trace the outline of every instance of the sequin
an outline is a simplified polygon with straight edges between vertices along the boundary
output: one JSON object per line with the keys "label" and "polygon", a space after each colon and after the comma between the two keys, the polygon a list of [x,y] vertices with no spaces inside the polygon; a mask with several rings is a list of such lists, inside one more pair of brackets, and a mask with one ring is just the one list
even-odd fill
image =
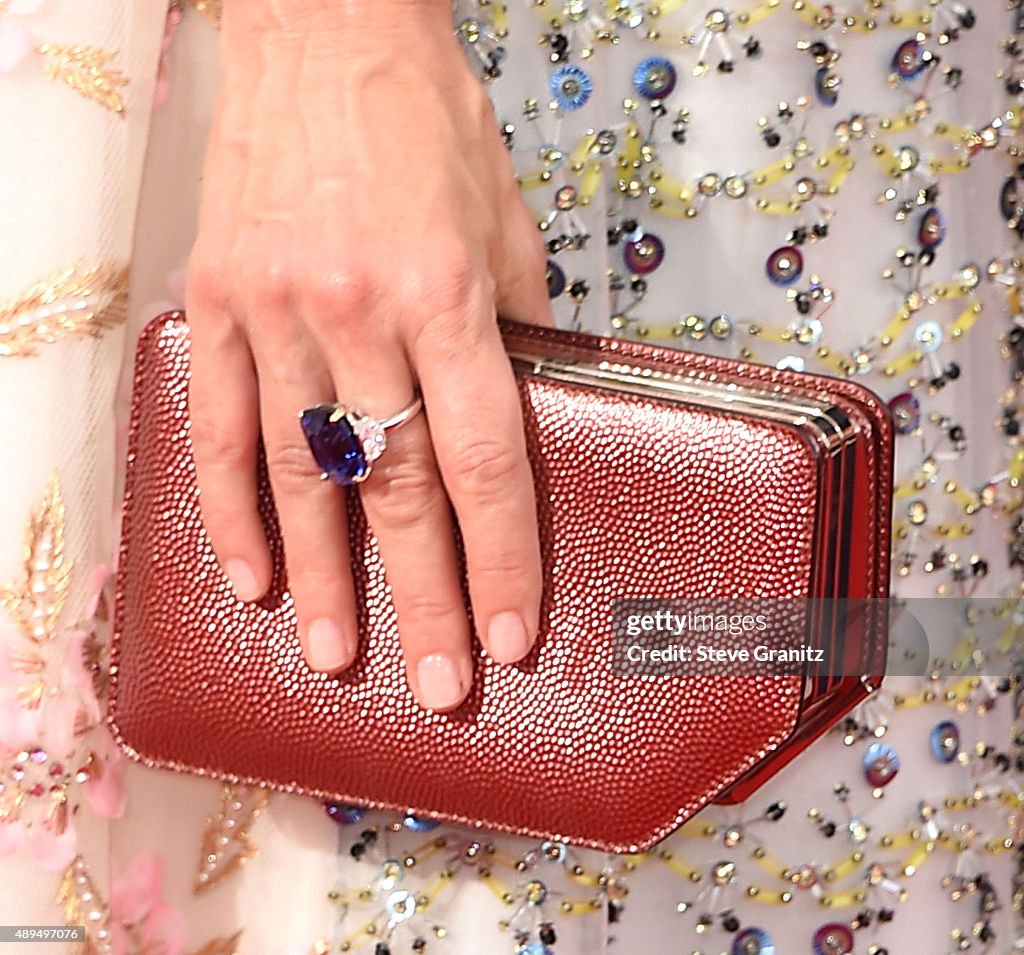
{"label": "sequin", "polygon": [[722,886],[728,884],[734,880],[735,876],[735,863],[731,861],[723,861],[716,864],[712,869],[711,876],[715,885]]}
{"label": "sequin", "polygon": [[671,62],[663,57],[653,56],[645,59],[635,68],[633,76],[633,84],[638,94],[648,99],[662,99],[671,94],[675,88],[677,80],[677,71]]}
{"label": "sequin", "polygon": [[918,230],[918,241],[922,248],[928,250],[934,250],[944,241],[947,232],[945,219],[939,208],[931,207],[923,214]]}
{"label": "sequin", "polygon": [[549,90],[552,97],[559,108],[568,111],[573,111],[583,106],[589,100],[593,87],[592,79],[586,71],[576,65],[566,65],[555,70],[550,79]]}
{"label": "sequin", "polygon": [[1000,210],[1002,217],[1008,221],[1019,218],[1022,213],[1022,198],[1017,177],[1010,177],[1005,180],[1000,191]]}
{"label": "sequin", "polygon": [[813,937],[813,948],[815,955],[848,955],[853,951],[854,943],[852,930],[846,925],[841,923],[826,923],[818,928]]}
{"label": "sequin", "polygon": [[731,955],[774,955],[775,947],[769,935],[762,929],[755,927],[749,927],[735,935],[731,948]]}
{"label": "sequin", "polygon": [[406,829],[416,832],[424,832],[434,830],[440,823],[434,820],[421,818],[411,815],[406,815],[403,820],[403,824]]}
{"label": "sequin", "polygon": [[944,337],[942,328],[937,322],[931,321],[926,321],[917,326],[914,335],[920,349],[925,352],[930,352],[934,351],[941,346]]}
{"label": "sequin", "polygon": [[525,892],[527,901],[532,905],[540,905],[546,900],[548,892],[544,883],[538,880],[533,880],[526,884]]}
{"label": "sequin", "polygon": [[407,921],[415,915],[417,906],[415,896],[407,890],[398,890],[390,894],[385,901],[385,907],[390,921],[395,923]]}
{"label": "sequin", "polygon": [[919,41],[911,39],[900,44],[895,53],[892,60],[892,67],[894,71],[900,78],[905,80],[912,79],[917,76],[924,70],[931,58],[924,49]]}
{"label": "sequin", "polygon": [[816,95],[822,104],[830,107],[835,105],[838,100],[838,89],[841,81],[838,75],[828,67],[821,67],[815,72],[814,86]]}
{"label": "sequin", "polygon": [[564,291],[566,287],[566,278],[563,270],[553,261],[549,259],[547,262],[547,267],[546,278],[549,297],[553,299],[561,295]]}
{"label": "sequin", "polygon": [[733,323],[731,317],[725,314],[714,316],[708,326],[712,336],[718,340],[723,340],[727,339],[731,336],[733,329]]}
{"label": "sequin", "polygon": [[343,825],[350,825],[359,823],[365,818],[366,810],[361,807],[348,805],[334,802],[326,803],[326,813],[337,823]]}
{"label": "sequin", "polygon": [[626,267],[635,274],[646,275],[657,269],[663,262],[665,250],[663,241],[652,233],[643,233],[640,237],[624,245],[623,255]]}
{"label": "sequin", "polygon": [[566,857],[566,846],[562,843],[546,841],[541,844],[541,851],[545,859],[550,862],[559,863],[564,861]]}
{"label": "sequin", "polygon": [[865,753],[863,761],[863,769],[865,777],[869,784],[877,788],[885,786],[893,780],[898,773],[900,766],[900,758],[894,749],[886,743],[877,742],[870,745]]}
{"label": "sequin", "polygon": [[931,750],[936,759],[945,763],[953,762],[957,757],[960,751],[960,732],[956,724],[949,720],[938,723],[932,730],[930,736],[930,742]]}
{"label": "sequin", "polygon": [[577,203],[577,192],[575,188],[569,184],[558,189],[555,194],[555,206],[560,211],[568,211],[574,208]]}
{"label": "sequin", "polygon": [[920,404],[916,396],[910,392],[900,392],[889,401],[888,406],[893,416],[896,430],[899,435],[906,435],[912,433],[920,425]]}
{"label": "sequin", "polygon": [[799,249],[794,246],[782,246],[771,253],[766,261],[765,270],[770,281],[777,285],[784,286],[790,285],[799,279],[803,270],[803,256]]}

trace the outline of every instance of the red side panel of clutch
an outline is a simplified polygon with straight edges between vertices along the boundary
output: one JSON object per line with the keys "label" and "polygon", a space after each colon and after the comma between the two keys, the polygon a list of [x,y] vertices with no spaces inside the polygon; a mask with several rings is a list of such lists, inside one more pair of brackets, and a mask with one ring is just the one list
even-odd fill
{"label": "red side panel of clutch", "polygon": [[[188,334],[180,314],[152,322],[139,342],[110,686],[110,721],[126,752],[152,765],[619,851],[633,851],[656,842],[794,734],[803,700],[800,677],[693,675],[651,678],[617,674],[612,666],[610,602],[619,597],[806,596],[813,560],[813,526],[818,463],[798,431],[778,425],[532,378],[520,380],[527,435],[538,491],[545,570],[544,618],[538,648],[519,666],[496,666],[475,646],[475,682],[467,703],[447,716],[423,712],[406,687],[393,610],[379,557],[354,493],[349,496],[352,549],[358,560],[362,644],[358,664],[337,679],[308,670],[301,658],[270,496],[263,482],[262,503],[275,554],[275,584],[259,606],[238,602],[217,565],[199,518],[187,419]],[[584,337],[542,333],[583,346]],[[507,338],[531,334],[505,325]]]}

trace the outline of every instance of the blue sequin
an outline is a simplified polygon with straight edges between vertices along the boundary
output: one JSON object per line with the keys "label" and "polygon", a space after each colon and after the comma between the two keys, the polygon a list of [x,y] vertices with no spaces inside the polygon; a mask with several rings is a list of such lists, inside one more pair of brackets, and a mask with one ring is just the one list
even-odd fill
{"label": "blue sequin", "polygon": [[547,263],[547,271],[546,275],[547,287],[549,298],[555,299],[564,292],[566,285],[566,278],[563,270],[553,261],[549,259]]}
{"label": "blue sequin", "polygon": [[933,755],[940,761],[946,763],[954,762],[960,751],[960,731],[956,724],[947,720],[939,723],[934,727],[930,735],[930,744]]}
{"label": "blue sequin", "polygon": [[590,76],[586,71],[575,65],[565,65],[555,70],[550,79],[549,86],[550,94],[560,109],[567,111],[573,111],[583,106],[589,99],[593,89],[593,83]]}
{"label": "blue sequin", "polygon": [[403,824],[407,830],[418,832],[424,832],[433,830],[439,825],[438,821],[420,818],[412,815],[406,815],[403,820]]}
{"label": "blue sequin", "polygon": [[827,67],[821,67],[816,71],[814,81],[815,93],[822,104],[830,107],[835,105],[838,100],[838,81],[833,71]]}
{"label": "blue sequin", "polygon": [[892,60],[892,68],[898,77],[905,80],[914,78],[922,72],[931,60],[931,56],[926,52],[919,41],[912,39],[900,44],[895,53]]}
{"label": "blue sequin", "polygon": [[326,804],[326,811],[330,818],[339,824],[344,825],[356,824],[360,822],[364,819],[366,812],[365,808],[334,802],[330,802]]}
{"label": "blue sequin", "polygon": [[755,927],[749,927],[738,933],[734,938],[731,948],[731,955],[775,955],[775,947],[769,935],[762,929]]}
{"label": "blue sequin", "polygon": [[675,88],[677,80],[677,73],[673,64],[663,57],[653,56],[645,59],[638,64],[634,71],[633,78],[633,84],[638,94],[648,99],[662,99],[670,95]]}
{"label": "blue sequin", "polygon": [[863,763],[863,769],[866,780],[874,787],[879,788],[884,787],[894,779],[900,769],[900,758],[894,749],[886,743],[877,742],[870,745],[864,754]]}

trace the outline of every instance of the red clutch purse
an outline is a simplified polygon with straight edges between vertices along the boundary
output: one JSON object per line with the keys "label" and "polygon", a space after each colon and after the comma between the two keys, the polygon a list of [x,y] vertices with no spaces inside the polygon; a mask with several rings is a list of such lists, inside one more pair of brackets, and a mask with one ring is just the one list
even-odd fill
{"label": "red clutch purse", "polygon": [[814,608],[832,598],[877,598],[887,596],[893,436],[888,410],[875,395],[855,383],[589,335],[501,323],[506,348],[516,370],[536,488],[545,577],[540,636],[530,657],[516,665],[497,665],[474,645],[475,681],[466,703],[444,716],[421,710],[406,685],[384,570],[354,491],[348,494],[362,643],[356,665],[336,678],[312,671],[301,657],[271,497],[262,476],[262,509],[275,556],[274,584],[258,605],[237,601],[203,532],[191,456],[187,409],[189,338],[184,316],[176,312],[150,322],[138,345],[111,669],[109,719],[121,747],[149,765],[617,851],[637,851],[653,844],[713,799],[742,799],[871,691],[884,673],[887,637],[884,614],[799,614],[800,643],[828,649],[831,666],[750,664],[738,672],[686,664],[651,672],[629,665],[623,635],[613,628],[615,608],[634,600],[778,600]]}

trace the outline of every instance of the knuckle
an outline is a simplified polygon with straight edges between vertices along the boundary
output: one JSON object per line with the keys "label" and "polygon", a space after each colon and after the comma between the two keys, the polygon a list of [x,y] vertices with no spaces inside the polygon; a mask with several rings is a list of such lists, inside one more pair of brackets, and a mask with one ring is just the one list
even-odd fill
{"label": "knuckle", "polygon": [[293,273],[288,266],[278,263],[268,263],[257,271],[249,283],[256,299],[262,306],[270,310],[279,311],[289,308],[294,303],[296,282]]}
{"label": "knuckle", "polygon": [[288,495],[295,494],[308,494],[310,490],[320,478],[320,472],[306,445],[298,442],[281,442],[267,447],[266,453],[267,465],[274,482],[281,491]]}
{"label": "knuckle", "polygon": [[448,623],[454,616],[465,617],[465,611],[461,603],[423,589],[403,590],[400,585],[395,588],[395,597],[400,620],[400,630],[405,623],[403,638],[406,643],[421,631],[426,635],[437,633],[438,625]]}
{"label": "knuckle", "polygon": [[359,275],[347,274],[326,279],[322,278],[310,279],[304,283],[303,296],[313,315],[332,320],[345,316],[362,314],[371,304],[373,300],[371,284],[367,278]]}
{"label": "knuckle", "polygon": [[194,404],[190,414],[190,433],[195,457],[199,468],[212,464],[231,467],[242,465],[251,453],[251,449],[245,439],[228,422],[215,415],[197,411]]}
{"label": "knuckle", "polygon": [[515,451],[511,445],[487,439],[478,439],[453,448],[448,468],[454,482],[463,492],[475,498],[491,499],[507,496],[509,485],[522,475],[525,459]]}
{"label": "knuckle", "polygon": [[385,467],[376,466],[365,488],[365,497],[373,516],[371,522],[379,522],[385,526],[401,530],[421,523],[436,507],[440,500],[441,492],[433,470],[422,463],[411,459],[390,463]]}
{"label": "knuckle", "polygon": [[186,281],[187,297],[191,305],[203,310],[226,310],[229,306],[229,291],[223,277],[227,273],[213,261],[193,255],[187,268]]}

